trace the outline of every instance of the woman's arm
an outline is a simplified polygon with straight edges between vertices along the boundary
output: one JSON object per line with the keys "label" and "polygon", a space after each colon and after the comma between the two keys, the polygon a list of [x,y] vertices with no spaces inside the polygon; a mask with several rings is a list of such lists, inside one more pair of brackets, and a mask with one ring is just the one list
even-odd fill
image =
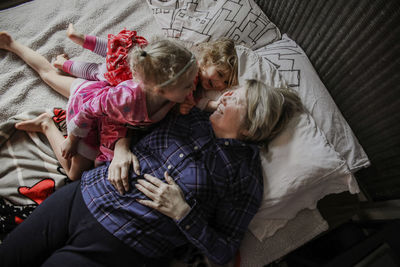
{"label": "woman's arm", "polygon": [[216,220],[213,220],[213,225],[207,219],[200,205],[193,198],[186,201],[181,190],[177,184],[167,175],[165,177],[168,184],[163,182],[159,179],[149,175],[144,175],[145,180],[139,180],[136,187],[152,200],[138,200],[138,202],[146,206],[153,208],[175,220],[180,230],[184,233],[188,240],[213,261],[219,264],[224,264],[230,261],[235,255],[251,220],[257,211],[259,206],[262,195],[262,188],[254,177],[250,177],[242,179],[242,184],[247,184],[235,198],[235,202],[230,199],[219,202],[216,211]]}
{"label": "woman's arm", "polygon": [[251,220],[257,212],[262,196],[262,188],[258,182],[255,182],[255,177],[248,177],[244,179],[249,183],[244,187],[238,187],[233,190],[238,190],[238,195],[233,199],[223,197],[218,203],[215,212],[215,217],[211,220],[206,216],[207,212],[203,210],[202,206],[194,199],[190,200],[191,204],[191,210],[184,218],[177,222],[178,227],[184,233],[188,240],[210,259],[216,263],[222,265],[228,263],[236,254],[240,246],[241,242]]}

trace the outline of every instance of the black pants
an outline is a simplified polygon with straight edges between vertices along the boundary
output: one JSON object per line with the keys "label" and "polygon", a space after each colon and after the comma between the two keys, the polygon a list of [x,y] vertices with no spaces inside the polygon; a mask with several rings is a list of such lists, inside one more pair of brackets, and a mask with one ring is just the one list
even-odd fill
{"label": "black pants", "polygon": [[40,205],[36,209],[28,218],[9,234],[0,246],[0,266],[5,267],[28,266],[72,266],[76,267],[83,266],[144,266],[145,257],[131,249],[111,234],[97,222],[85,205],[81,194],[79,181],[66,185],[54,193]]}

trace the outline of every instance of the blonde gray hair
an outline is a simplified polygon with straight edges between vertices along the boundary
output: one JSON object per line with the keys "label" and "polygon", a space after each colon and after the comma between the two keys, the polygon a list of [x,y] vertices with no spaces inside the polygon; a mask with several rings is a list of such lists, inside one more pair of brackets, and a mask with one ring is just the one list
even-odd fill
{"label": "blonde gray hair", "polygon": [[[167,86],[174,86],[187,77],[186,74],[192,70],[191,66],[197,65],[192,53],[182,44],[175,40],[158,37],[145,47],[135,46],[130,52],[129,57],[129,61],[133,76],[138,78],[143,81],[144,85],[153,87],[157,86],[162,87]],[[185,73],[181,73],[183,69],[186,69]]]}
{"label": "blonde gray hair", "polygon": [[256,142],[262,145],[266,145],[283,130],[295,113],[303,111],[303,105],[297,93],[291,89],[286,87],[276,88],[268,85],[260,81],[254,80],[246,80],[245,84],[246,88],[247,113],[244,120],[244,127],[248,133],[242,139],[249,141]]}

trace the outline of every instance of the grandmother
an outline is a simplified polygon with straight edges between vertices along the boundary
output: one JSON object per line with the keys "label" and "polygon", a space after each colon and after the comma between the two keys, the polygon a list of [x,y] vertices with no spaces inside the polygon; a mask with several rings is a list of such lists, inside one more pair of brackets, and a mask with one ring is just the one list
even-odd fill
{"label": "grandmother", "polygon": [[175,248],[187,244],[194,246],[216,263],[223,264],[231,260],[238,248],[250,221],[257,211],[263,194],[262,176],[259,155],[259,144],[267,141],[282,129],[294,113],[301,110],[301,102],[295,93],[285,88],[274,88],[255,80],[248,80],[245,85],[225,94],[211,117],[195,108],[187,115],[170,115],[157,128],[130,149],[140,163],[140,170],[129,174],[130,190],[122,195],[108,179],[108,165],[85,172],[80,180],[63,187],[48,198],[20,225],[9,235],[0,247],[0,266],[143,266],[151,258],[168,257]]}

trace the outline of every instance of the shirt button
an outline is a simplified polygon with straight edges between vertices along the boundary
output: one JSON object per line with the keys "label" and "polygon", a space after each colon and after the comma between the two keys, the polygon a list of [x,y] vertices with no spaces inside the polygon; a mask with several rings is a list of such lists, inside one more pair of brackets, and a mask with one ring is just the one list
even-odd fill
{"label": "shirt button", "polygon": [[191,229],[190,228],[190,225],[186,225],[185,228],[187,230]]}
{"label": "shirt button", "polygon": [[170,169],[172,168],[172,165],[168,165],[167,168]]}
{"label": "shirt button", "polygon": [[178,156],[181,158],[185,155],[182,153]]}
{"label": "shirt button", "polygon": [[194,150],[198,150],[198,146],[194,146]]}
{"label": "shirt button", "polygon": [[226,140],[224,144],[227,146],[229,145],[229,142],[227,141]]}

